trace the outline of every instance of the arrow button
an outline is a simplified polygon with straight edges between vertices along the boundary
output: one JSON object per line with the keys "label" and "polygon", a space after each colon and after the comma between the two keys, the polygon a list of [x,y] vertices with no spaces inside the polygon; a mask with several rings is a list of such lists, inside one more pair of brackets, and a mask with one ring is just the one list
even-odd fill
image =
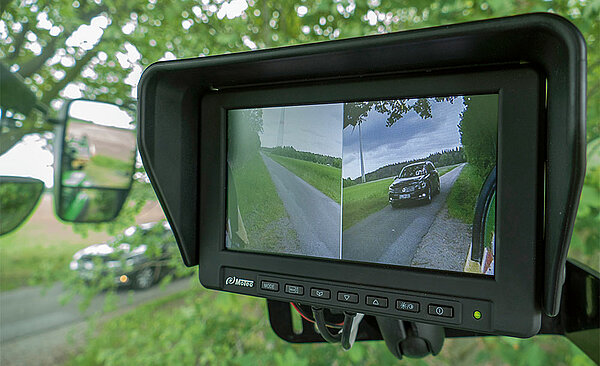
{"label": "arrow button", "polygon": [[366,304],[372,306],[384,308],[388,308],[388,299],[383,297],[367,296],[366,299]]}
{"label": "arrow button", "polygon": [[339,292],[338,292],[337,296],[337,300],[342,302],[353,303],[358,303],[358,298],[359,300],[358,294],[353,293]]}

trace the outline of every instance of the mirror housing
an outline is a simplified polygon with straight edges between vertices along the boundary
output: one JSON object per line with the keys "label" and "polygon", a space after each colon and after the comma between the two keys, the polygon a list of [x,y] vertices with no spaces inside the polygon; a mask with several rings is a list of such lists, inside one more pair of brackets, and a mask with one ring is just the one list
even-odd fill
{"label": "mirror housing", "polygon": [[44,187],[44,183],[39,179],[27,177],[0,176],[0,205],[2,213],[0,216],[0,235],[6,234],[14,230],[24,223],[36,206],[42,194]]}
{"label": "mirror housing", "polygon": [[64,106],[59,120],[60,124],[56,136],[54,185],[55,189],[55,214],[64,221],[94,223],[110,221],[118,215],[131,188],[136,158],[136,136],[134,111],[113,104],[90,100],[79,99],[70,101]]}

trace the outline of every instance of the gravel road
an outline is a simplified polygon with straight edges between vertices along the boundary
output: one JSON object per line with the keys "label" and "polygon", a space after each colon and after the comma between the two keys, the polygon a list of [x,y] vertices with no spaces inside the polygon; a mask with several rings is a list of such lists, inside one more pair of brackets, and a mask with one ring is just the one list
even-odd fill
{"label": "gravel road", "polygon": [[447,196],[450,190],[464,166],[464,164],[443,175],[440,179],[440,194],[434,197],[430,204],[410,203],[406,204],[400,208],[395,209],[388,205],[383,209],[369,216],[343,232],[342,243],[343,241],[342,255],[343,259],[409,266],[422,239],[428,232],[438,212],[445,204]]}
{"label": "gravel road", "polygon": [[267,156],[261,154],[279,195],[290,218],[292,224],[297,233],[300,244],[300,254],[312,256],[331,258],[340,258],[341,208],[339,204]]}
{"label": "gravel road", "polygon": [[445,206],[437,215],[427,234],[423,238],[412,260],[411,266],[425,268],[452,271],[463,272],[471,244],[472,232],[472,225],[466,224],[459,220],[449,216],[447,208]]}
{"label": "gravel road", "polygon": [[166,296],[190,288],[190,278],[183,278],[170,283],[164,288],[158,285],[144,291],[117,291],[118,303],[117,310],[110,313],[101,314],[105,299],[104,295],[95,298],[85,313],[81,313],[77,308],[81,300],[77,298],[63,306],[59,302],[65,291],[60,283],[46,290],[40,287],[28,287],[0,293],[0,362],[1,366],[20,365],[52,365],[63,362],[67,356],[84,345],[87,326],[86,320],[93,315],[101,315],[100,321],[106,320],[130,310],[148,301]]}

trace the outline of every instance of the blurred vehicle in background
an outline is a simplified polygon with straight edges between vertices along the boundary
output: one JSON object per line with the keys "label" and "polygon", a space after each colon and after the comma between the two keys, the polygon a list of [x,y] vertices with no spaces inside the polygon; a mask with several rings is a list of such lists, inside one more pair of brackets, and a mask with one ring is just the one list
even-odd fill
{"label": "blurred vehicle in background", "polygon": [[139,289],[146,289],[157,283],[160,278],[173,271],[171,259],[177,252],[176,244],[170,227],[167,221],[152,223],[147,223],[129,227],[123,233],[118,235],[108,242],[89,246],[76,252],[70,264],[70,269],[77,272],[84,281],[91,283],[103,281],[111,281],[121,286],[131,287]]}
{"label": "blurred vehicle in background", "polygon": [[88,142],[87,136],[83,136],[81,139],[73,138],[68,142],[64,152],[63,152],[66,156],[68,163],[73,170],[82,170],[89,161],[93,153],[91,148]]}

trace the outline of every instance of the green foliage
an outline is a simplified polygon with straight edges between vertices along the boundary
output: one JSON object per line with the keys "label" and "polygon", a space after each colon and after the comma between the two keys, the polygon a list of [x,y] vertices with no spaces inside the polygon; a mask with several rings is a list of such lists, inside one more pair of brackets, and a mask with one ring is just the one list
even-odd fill
{"label": "green foliage", "polygon": [[50,195],[44,195],[37,209],[23,227],[6,235],[0,237],[0,291],[5,291],[27,285],[42,285],[51,286],[55,281],[62,280],[68,273],[69,269],[68,265],[74,252],[86,246],[105,240],[109,237],[104,233],[92,233],[86,238],[73,232],[71,225],[63,224],[53,216],[51,199]]}
{"label": "green foliage", "polygon": [[262,114],[262,109],[249,109],[245,110],[237,110],[229,111],[228,120],[228,157],[230,164],[235,167],[237,165],[242,164],[247,160],[255,158],[259,152],[260,142],[259,134],[262,130],[263,119]]}
{"label": "green foliage", "polygon": [[[63,98],[65,85],[80,89],[84,97],[128,104],[136,96],[131,84],[135,85],[142,69],[163,57],[195,57],[404,30],[538,11],[552,11],[567,17],[581,30],[588,46],[588,117],[587,141],[600,137],[600,81],[600,4],[598,0],[582,1],[563,0],[543,1],[504,0],[472,1],[463,0],[359,1],[316,0],[277,2],[270,0],[249,1],[247,9],[231,19],[218,11],[228,2],[183,0],[178,2],[137,0],[127,1],[105,0],[97,4],[91,0],[25,1],[0,1],[0,14],[7,33],[0,38],[0,58],[24,77],[26,84],[46,103]],[[357,345],[351,352],[346,353],[328,345],[299,346],[286,344],[276,338],[267,327],[262,302],[238,296],[233,300],[215,300],[191,291],[180,302],[165,302],[159,306],[143,308],[107,324],[99,338],[94,339],[76,364],[181,364],[185,363],[240,364],[260,363],[265,364],[390,364],[394,362],[381,341]],[[448,341],[439,357],[405,361],[416,364],[590,364],[589,360],[562,338],[537,337],[531,340],[514,340],[509,338]],[[571,254],[587,258],[598,268],[597,234],[599,225],[597,199],[598,181],[588,168],[581,208],[577,220]],[[116,222],[99,225],[72,225],[75,231],[88,235],[90,229],[116,233],[133,224],[135,215],[148,199],[155,198],[151,188],[144,180],[143,170],[137,169],[141,177],[134,185],[129,201]],[[30,258],[29,244],[39,242],[43,234],[44,241],[63,240],[46,232],[25,241],[23,231],[8,241],[0,240],[1,272],[5,273],[8,251],[22,251],[22,258]],[[107,17],[108,23],[98,44],[70,45],[66,41],[79,26],[89,25],[98,14]],[[31,114],[15,136],[52,128]],[[53,28],[38,27],[38,17],[46,15]],[[295,15],[301,5],[307,8],[304,16]],[[32,268],[37,263],[27,262],[23,268]],[[46,257],[37,262],[38,266],[48,261]],[[48,255],[58,255],[58,251],[48,251]]]}
{"label": "green foliage", "polygon": [[496,164],[497,159],[498,119],[498,95],[480,95],[478,96],[464,96],[465,109],[461,115],[461,120],[458,125],[461,138],[461,142],[464,147],[467,162],[472,166],[477,174],[484,180]]}
{"label": "green foliage", "polygon": [[279,146],[271,148],[262,147],[261,150],[273,155],[282,156],[300,160],[304,160],[310,162],[326,165],[341,169],[342,167],[342,159],[330,156],[304,151],[297,151],[294,147],[290,146]]}
{"label": "green foliage", "polygon": [[390,127],[404,116],[408,112],[413,111],[423,119],[427,119],[432,118],[431,109],[431,104],[435,102],[440,102],[444,101],[453,103],[456,97],[438,97],[436,98],[419,98],[415,100],[407,99],[402,99],[375,101],[369,101],[350,103],[344,103],[344,128],[351,126],[355,127],[359,124],[364,122],[371,111],[377,112],[387,116],[386,126]]}
{"label": "green foliage", "polygon": [[28,285],[50,285],[65,278],[68,273],[68,266],[70,259],[74,252],[73,246],[60,245],[56,246],[48,246],[39,244],[29,245],[24,245],[19,241],[9,239],[4,242],[4,238],[0,243],[0,287],[1,291],[6,291]]}
{"label": "green foliage", "polygon": [[340,204],[341,196],[341,169],[336,167],[319,164],[308,161],[295,159],[276,155],[269,154],[269,157],[286,168],[299,177],[329,197],[336,202]]}
{"label": "green foliage", "polygon": [[453,217],[459,219],[468,224],[473,224],[474,212],[476,204],[484,179],[480,177],[475,167],[470,164],[466,164],[462,170],[455,183],[451,189],[446,202],[447,202],[449,214]]}
{"label": "green foliage", "polygon": [[[391,365],[400,363],[391,354],[383,342],[357,342],[350,351],[344,351],[338,346],[325,343],[315,344],[290,344],[278,338],[270,329],[264,300],[243,296],[206,290],[197,287],[142,306],[131,312],[115,318],[100,326],[98,335],[89,341],[82,353],[73,357],[65,365],[103,365],[107,366],[139,364],[150,365],[330,365]],[[588,358],[565,338],[553,336],[543,336],[530,339],[520,339],[505,337],[446,339],[443,351],[436,357],[429,356],[423,359],[404,358],[401,364],[414,365],[469,365],[476,364],[499,365],[594,365]]]}
{"label": "green foliage", "polygon": [[0,178],[0,233],[3,234],[12,230],[23,222],[35,207],[44,188],[43,182],[39,181],[27,181],[11,182]]}
{"label": "green foliage", "polygon": [[587,150],[587,170],[574,229],[569,255],[575,258],[597,270],[600,270],[600,161],[600,137],[588,143]]}

